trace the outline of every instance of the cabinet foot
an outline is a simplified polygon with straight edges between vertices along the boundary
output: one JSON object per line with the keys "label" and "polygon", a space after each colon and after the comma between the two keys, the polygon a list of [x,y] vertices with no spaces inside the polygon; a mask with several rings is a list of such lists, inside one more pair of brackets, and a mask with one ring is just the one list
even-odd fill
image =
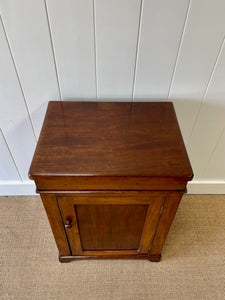
{"label": "cabinet foot", "polygon": [[59,262],[62,263],[67,263],[72,261],[73,259],[70,258],[72,257],[64,256],[59,255]]}
{"label": "cabinet foot", "polygon": [[158,254],[154,255],[150,255],[148,259],[149,261],[154,262],[159,262],[161,259],[161,254]]}

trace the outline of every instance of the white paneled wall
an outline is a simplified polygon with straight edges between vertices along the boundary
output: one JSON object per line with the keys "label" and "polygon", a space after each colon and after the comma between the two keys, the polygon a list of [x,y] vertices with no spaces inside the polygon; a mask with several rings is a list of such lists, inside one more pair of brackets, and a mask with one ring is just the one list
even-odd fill
{"label": "white paneled wall", "polygon": [[225,41],[225,0],[66,0],[0,0],[0,195],[25,194],[34,194],[34,184],[28,180],[27,174],[44,116],[48,100],[117,101],[173,101],[195,175],[194,180],[188,187],[189,193],[225,193]]}
{"label": "white paneled wall", "polygon": [[[213,69],[207,88],[203,97],[202,101],[195,125],[194,126],[192,134],[187,147],[190,156],[191,156],[193,165],[195,165],[195,179],[207,178],[212,180],[217,178],[225,178],[225,161],[224,157],[225,152],[219,156],[214,154],[215,151],[221,151],[217,147],[225,127],[225,44],[224,41]],[[213,160],[217,160],[220,165],[217,171],[218,175],[208,173],[207,177],[204,172],[209,166],[208,164],[213,155]]]}
{"label": "white paneled wall", "polygon": [[25,100],[23,91],[13,56],[10,50],[8,41],[1,21],[0,24],[0,97],[1,101],[0,118],[0,126],[12,155],[17,166],[20,174],[23,180],[27,180],[27,172],[36,142],[29,112]]}
{"label": "white paneled wall", "polygon": [[95,27],[96,47],[97,91],[98,100],[115,100],[132,101],[132,96],[137,46],[140,15],[141,11],[141,0],[95,0]]}
{"label": "white paneled wall", "polygon": [[199,111],[202,99],[206,90],[215,64],[224,38],[225,30],[225,0],[192,0],[188,14],[179,51],[171,86],[169,98],[175,102],[176,106],[176,110],[185,141],[187,142],[190,137],[192,129]]}
{"label": "white paneled wall", "polygon": [[36,0],[21,0],[17,1],[11,0],[0,0],[0,8],[2,19],[4,25],[14,61],[18,72],[18,75],[29,112],[36,136],[39,135],[48,100],[52,99],[59,100],[59,92],[57,82],[57,78],[52,51],[51,43],[48,26],[44,1]]}
{"label": "white paneled wall", "polygon": [[140,39],[138,47],[137,65],[134,97],[135,101],[140,100],[148,100],[149,98],[157,100],[166,100],[168,95],[179,45],[188,9],[189,0],[173,0],[169,1],[161,0],[143,1],[143,9],[140,30]]}
{"label": "white paneled wall", "polygon": [[1,130],[0,131],[0,175],[1,181],[21,181],[21,177],[20,177],[15,164],[12,157],[10,152],[6,141]]}
{"label": "white paneled wall", "polygon": [[47,0],[46,4],[55,55],[60,87],[63,100],[79,99],[80,100],[96,100],[95,60],[94,25],[93,10],[94,8],[92,0]]}

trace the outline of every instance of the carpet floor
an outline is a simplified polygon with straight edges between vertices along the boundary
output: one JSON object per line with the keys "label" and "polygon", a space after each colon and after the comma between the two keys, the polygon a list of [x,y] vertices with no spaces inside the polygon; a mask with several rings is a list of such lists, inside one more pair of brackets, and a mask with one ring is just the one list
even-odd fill
{"label": "carpet floor", "polygon": [[49,299],[73,299],[77,300],[84,299],[97,300],[106,299],[126,300],[157,299],[225,299],[225,195],[191,195],[184,196],[168,236],[162,252],[162,259],[160,263],[153,263],[146,260],[81,260],[63,264],[58,262],[58,252],[41,201],[39,197],[0,197],[0,223],[1,228],[0,243],[0,299],[38,299],[42,300]]}

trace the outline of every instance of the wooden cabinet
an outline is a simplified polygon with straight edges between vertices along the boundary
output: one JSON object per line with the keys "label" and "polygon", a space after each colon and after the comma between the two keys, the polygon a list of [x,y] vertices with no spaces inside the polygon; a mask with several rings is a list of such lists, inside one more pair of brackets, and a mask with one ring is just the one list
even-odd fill
{"label": "wooden cabinet", "polygon": [[172,103],[117,103],[69,102],[50,102],[29,173],[31,179],[35,180],[37,190],[40,194],[59,250],[59,257],[61,262],[79,258],[146,258],[152,261],[159,261],[161,257],[161,250],[187,184],[193,175],[176,118]]}

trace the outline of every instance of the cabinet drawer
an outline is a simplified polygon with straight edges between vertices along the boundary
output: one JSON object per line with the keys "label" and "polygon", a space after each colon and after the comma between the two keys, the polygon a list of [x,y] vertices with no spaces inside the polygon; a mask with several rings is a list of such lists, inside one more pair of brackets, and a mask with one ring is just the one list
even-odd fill
{"label": "cabinet drawer", "polygon": [[72,176],[74,177],[64,176],[56,176],[52,177],[48,176],[43,177],[39,176],[35,180],[36,185],[39,192],[46,191],[66,191],[89,190],[153,190],[185,190],[187,181],[183,178],[165,177],[149,177],[145,176],[141,177],[130,177],[110,176],[104,177],[84,176],[80,177]]}

